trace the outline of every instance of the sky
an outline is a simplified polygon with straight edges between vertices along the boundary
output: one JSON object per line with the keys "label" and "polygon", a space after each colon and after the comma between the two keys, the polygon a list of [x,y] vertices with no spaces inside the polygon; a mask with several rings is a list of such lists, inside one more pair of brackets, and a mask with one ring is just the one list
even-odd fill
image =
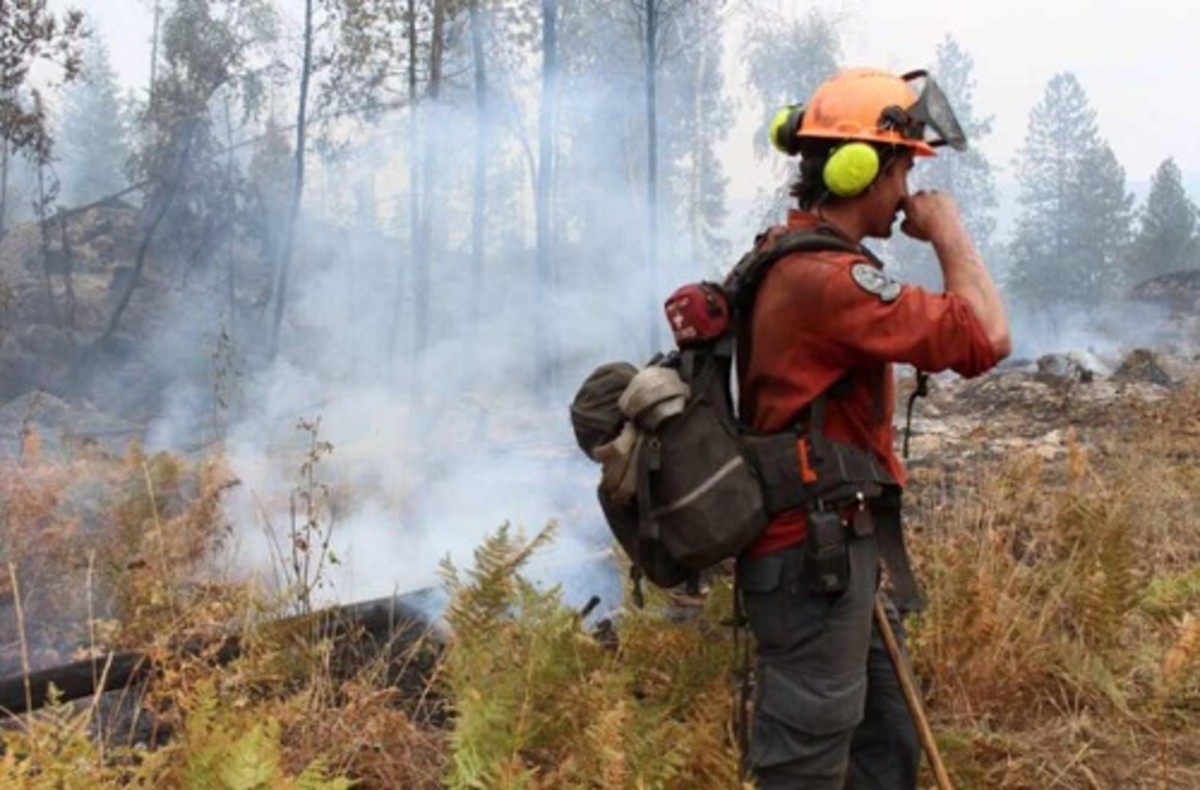
{"label": "sky", "polygon": [[1165,157],[1173,155],[1184,170],[1200,173],[1200,146],[1195,135],[1200,128],[1200,103],[1194,101],[1193,77],[1200,71],[1200,0],[1006,0],[1002,2],[964,2],[960,0],[915,0],[899,3],[880,0],[858,0],[845,5],[865,24],[846,23],[847,62],[876,63],[900,70],[931,62],[937,44],[948,32],[975,58],[977,109],[994,115],[993,160],[1006,167],[1024,137],[1030,111],[1055,73],[1070,70],[1079,78],[1096,111],[1101,134],[1108,139],[1131,180],[1145,180]]}
{"label": "sky", "polygon": [[[932,65],[938,43],[950,34],[975,61],[975,113],[993,116],[993,133],[978,143],[1002,181],[1011,180],[1012,162],[1025,137],[1030,112],[1042,96],[1049,80],[1060,71],[1073,71],[1088,94],[1102,136],[1109,141],[1131,184],[1148,181],[1162,160],[1172,156],[1194,183],[1200,182],[1200,145],[1195,138],[1200,126],[1200,102],[1193,100],[1192,76],[1200,72],[1200,0],[1005,0],[1001,2],[974,2],[963,0],[816,0],[759,0],[758,4],[786,15],[802,15],[815,6],[840,21],[844,65],[878,66],[900,72]],[[742,193],[747,174],[761,177],[761,169],[733,171],[733,194]],[[754,119],[748,118],[738,131],[738,137],[754,133]],[[747,143],[736,137],[726,145],[732,155]],[[736,59],[729,77],[737,79]]]}
{"label": "sky", "polygon": [[[1183,170],[1200,178],[1200,147],[1195,138],[1200,126],[1200,102],[1195,97],[1194,75],[1200,72],[1200,0],[1006,0],[1002,2],[965,2],[961,0],[817,0],[728,0],[738,10],[750,3],[774,13],[798,16],[814,5],[840,21],[846,65],[876,65],[900,71],[930,65],[939,41],[950,33],[975,60],[976,111],[994,116],[993,134],[979,144],[1003,180],[1024,137],[1030,111],[1054,74],[1069,69],[1079,78],[1096,111],[1101,134],[1109,141],[1131,182],[1146,182],[1163,159],[1172,155]],[[128,88],[144,87],[148,79],[153,0],[55,0],[59,8],[70,4],[85,10],[110,45],[115,67]],[[758,108],[743,108],[744,119],[724,146],[734,199],[751,195],[766,172],[752,160],[750,136],[754,131]],[[731,57],[728,76],[736,83],[739,78],[738,58]],[[737,30],[731,24],[730,45],[736,55]],[[301,6],[301,0],[281,0],[280,7]]]}

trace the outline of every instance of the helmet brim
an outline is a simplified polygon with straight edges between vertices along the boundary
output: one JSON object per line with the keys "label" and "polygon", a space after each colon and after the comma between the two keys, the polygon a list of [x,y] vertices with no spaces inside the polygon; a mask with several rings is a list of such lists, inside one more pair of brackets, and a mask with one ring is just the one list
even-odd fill
{"label": "helmet brim", "polygon": [[848,135],[841,133],[812,131],[796,136],[800,139],[821,139],[869,142],[906,147],[912,150],[915,156],[936,157],[938,153],[930,144],[922,140],[909,139],[895,133],[867,133]]}

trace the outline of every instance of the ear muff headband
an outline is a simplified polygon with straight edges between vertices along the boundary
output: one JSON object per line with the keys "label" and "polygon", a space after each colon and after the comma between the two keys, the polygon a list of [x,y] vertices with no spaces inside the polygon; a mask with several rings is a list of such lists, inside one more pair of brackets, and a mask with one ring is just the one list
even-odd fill
{"label": "ear muff headband", "polygon": [[[851,197],[863,193],[873,182],[882,168],[877,150],[866,142],[852,141],[839,146],[832,151],[822,171],[824,183],[831,193],[840,197]],[[799,155],[799,143],[798,132],[803,121],[804,105],[789,105],[782,108],[774,115],[768,128],[768,139],[775,149],[789,156]]]}
{"label": "ear muff headband", "polygon": [[842,145],[833,150],[827,160],[822,172],[825,184],[831,193],[840,197],[852,197],[865,191],[874,181],[879,173],[881,165],[879,155],[875,148],[865,142],[853,141]]}

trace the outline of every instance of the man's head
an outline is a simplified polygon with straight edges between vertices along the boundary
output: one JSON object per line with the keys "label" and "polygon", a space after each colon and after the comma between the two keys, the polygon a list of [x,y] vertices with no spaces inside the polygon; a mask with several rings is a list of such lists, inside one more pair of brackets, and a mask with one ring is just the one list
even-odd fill
{"label": "man's head", "polygon": [[[858,143],[870,149],[853,155],[871,160],[869,165],[855,165],[849,175],[839,175],[837,156],[846,153],[844,146],[835,140],[802,141],[800,148],[801,160],[798,179],[792,184],[790,192],[803,210],[831,210],[840,213],[851,211],[861,216],[861,221],[855,223],[863,228],[865,235],[887,238],[904,198],[908,195],[907,176],[914,163],[914,155],[908,147],[875,143]],[[843,189],[840,195],[831,184],[842,186],[854,184],[856,176],[859,180],[860,188],[852,190]]]}
{"label": "man's head", "polygon": [[[770,128],[771,142],[784,153],[802,156],[799,178],[791,190],[802,208],[809,210],[837,207],[863,213],[860,224],[868,235],[889,236],[891,224],[907,191],[906,176],[915,156],[935,156],[932,146],[948,142],[956,148],[965,148],[965,141],[941,90],[922,71],[899,76],[875,69],[856,68],[842,71],[818,87],[805,105],[786,108],[777,115]],[[916,79],[925,79],[926,85],[919,97],[910,83]],[[942,137],[931,142],[924,138],[929,125]]]}

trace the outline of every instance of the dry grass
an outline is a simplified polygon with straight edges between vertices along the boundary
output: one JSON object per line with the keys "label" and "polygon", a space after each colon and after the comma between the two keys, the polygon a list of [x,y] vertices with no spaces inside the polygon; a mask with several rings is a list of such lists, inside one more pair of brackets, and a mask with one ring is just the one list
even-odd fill
{"label": "dry grass", "polygon": [[[222,583],[213,562],[226,534],[219,498],[235,481],[215,462],[195,466],[167,453],[149,457],[135,447],[121,458],[90,451],[60,462],[41,457],[36,435],[29,435],[20,461],[0,463],[0,560],[14,570],[0,579],[0,632],[14,637],[0,647],[4,676],[119,650],[142,650],[154,659],[156,671],[148,690],[132,689],[141,718],[170,740],[152,752],[130,743],[130,725],[107,722],[101,698],[54,706],[10,722],[1,732],[0,787],[192,786],[215,787],[341,787],[346,783],[329,777],[354,776],[360,787],[435,787],[444,761],[444,737],[438,729],[418,726],[410,706],[388,682],[405,658],[388,652],[352,659],[329,642],[261,626],[296,605],[239,584]],[[238,637],[242,654],[233,664],[218,666],[214,655],[228,637]],[[110,733],[105,739],[92,737],[98,727]]]}
{"label": "dry grass", "polygon": [[932,606],[912,624],[914,657],[955,775],[967,787],[1179,787],[1200,785],[1200,732],[1194,725],[1200,706],[1200,641],[1196,619],[1200,609],[1200,480],[1196,390],[1187,390],[1152,408],[1126,402],[1116,406],[1129,421],[1111,428],[1105,444],[1117,450],[1101,455],[1072,440],[1062,463],[1047,464],[1032,452],[1011,458],[998,468],[976,469],[948,479],[929,472],[913,487],[917,554]]}
{"label": "dry grass", "polygon": [[[449,721],[414,705],[412,689],[394,683],[397,668],[389,652],[349,662],[336,643],[263,629],[261,623],[296,607],[296,601],[270,600],[254,589],[212,582],[211,556],[224,535],[219,496],[233,482],[218,464],[192,466],[170,456],[84,454],[59,464],[37,458],[36,437],[30,437],[24,460],[0,466],[0,559],[17,573],[0,581],[0,634],[16,634],[14,595],[19,585],[31,661],[42,665],[116,647],[150,649],[161,669],[140,704],[173,739],[153,752],[93,739],[89,731],[100,714],[97,702],[50,708],[3,733],[0,786],[234,786],[245,777],[266,777],[264,786],[345,786],[332,777],[351,778],[361,787],[653,787],[729,787],[734,781],[732,650],[720,621],[728,612],[727,586],[719,583],[694,622],[664,620],[665,599],[619,620],[617,649],[591,638],[552,592],[533,588],[518,577],[524,546],[504,535],[484,547],[470,573],[447,569],[458,632],[423,695],[444,695]],[[914,660],[947,764],[959,788],[1200,787],[1200,391],[1187,388],[1154,405],[1125,402],[1053,463],[1032,452],[947,473],[921,470],[909,490],[913,546],[931,607],[909,624]],[[209,655],[179,652],[183,640],[240,634],[245,652],[234,664],[216,669]],[[10,670],[21,665],[20,640],[4,638],[0,653]]]}
{"label": "dry grass", "polygon": [[[102,648],[140,647],[165,633],[176,633],[183,625],[184,610],[203,606],[212,567],[209,561],[226,533],[220,510],[221,493],[236,482],[215,462],[192,468],[170,454],[147,456],[135,446],[119,459],[86,449],[67,461],[53,462],[38,456],[36,435],[26,437],[26,453],[18,462],[0,462],[0,560],[15,566],[29,630],[23,635],[39,652],[32,658],[36,667],[73,660],[67,651],[82,644]],[[0,632],[16,635],[11,609],[0,611]],[[11,582],[0,579],[0,604],[12,597]],[[13,668],[5,646],[0,646],[0,665],[6,673]]]}

